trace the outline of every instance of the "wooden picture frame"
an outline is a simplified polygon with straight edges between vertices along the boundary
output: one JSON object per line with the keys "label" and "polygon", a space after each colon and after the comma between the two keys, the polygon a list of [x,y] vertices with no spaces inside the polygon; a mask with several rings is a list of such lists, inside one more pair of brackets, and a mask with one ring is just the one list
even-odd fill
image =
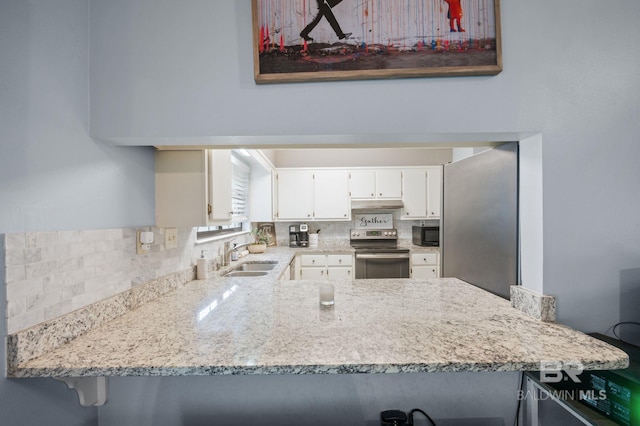
{"label": "wooden picture frame", "polygon": [[499,0],[308,0],[252,0],[254,64],[254,77],[257,84],[368,79],[426,77],[494,75],[502,71]]}
{"label": "wooden picture frame", "polygon": [[277,246],[276,230],[274,222],[258,222],[255,228],[263,230],[269,239],[268,246]]}

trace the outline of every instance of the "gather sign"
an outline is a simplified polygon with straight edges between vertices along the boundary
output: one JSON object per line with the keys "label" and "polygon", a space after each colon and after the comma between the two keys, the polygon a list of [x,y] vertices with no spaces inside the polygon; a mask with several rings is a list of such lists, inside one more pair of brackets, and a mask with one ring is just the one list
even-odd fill
{"label": "gather sign", "polygon": [[365,229],[369,228],[382,229],[393,229],[393,215],[390,213],[383,213],[379,214],[359,214],[355,215],[355,229]]}

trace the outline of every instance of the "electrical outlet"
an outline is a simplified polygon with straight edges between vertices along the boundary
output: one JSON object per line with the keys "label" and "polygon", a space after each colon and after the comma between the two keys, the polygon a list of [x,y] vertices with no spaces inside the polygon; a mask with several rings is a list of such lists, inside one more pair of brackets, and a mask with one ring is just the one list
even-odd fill
{"label": "electrical outlet", "polygon": [[137,254],[142,254],[146,253],[150,251],[151,245],[153,242],[153,232],[149,231],[142,231],[138,230],[136,234],[136,250]]}
{"label": "electrical outlet", "polygon": [[166,228],[165,231],[165,249],[177,248],[177,228]]}

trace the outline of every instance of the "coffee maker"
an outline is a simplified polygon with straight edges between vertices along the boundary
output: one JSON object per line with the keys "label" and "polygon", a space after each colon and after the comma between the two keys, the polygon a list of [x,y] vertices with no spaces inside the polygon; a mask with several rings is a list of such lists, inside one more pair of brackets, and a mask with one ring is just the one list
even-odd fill
{"label": "coffee maker", "polygon": [[298,225],[289,225],[289,247],[308,247],[309,242],[308,224],[300,224]]}

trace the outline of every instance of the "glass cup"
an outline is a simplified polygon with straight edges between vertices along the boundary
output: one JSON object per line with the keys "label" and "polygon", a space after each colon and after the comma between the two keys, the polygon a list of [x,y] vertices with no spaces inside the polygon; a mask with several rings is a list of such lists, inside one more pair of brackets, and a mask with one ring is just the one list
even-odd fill
{"label": "glass cup", "polygon": [[329,306],[334,305],[334,288],[333,284],[328,283],[324,283],[319,286],[319,299],[320,305],[325,306]]}

